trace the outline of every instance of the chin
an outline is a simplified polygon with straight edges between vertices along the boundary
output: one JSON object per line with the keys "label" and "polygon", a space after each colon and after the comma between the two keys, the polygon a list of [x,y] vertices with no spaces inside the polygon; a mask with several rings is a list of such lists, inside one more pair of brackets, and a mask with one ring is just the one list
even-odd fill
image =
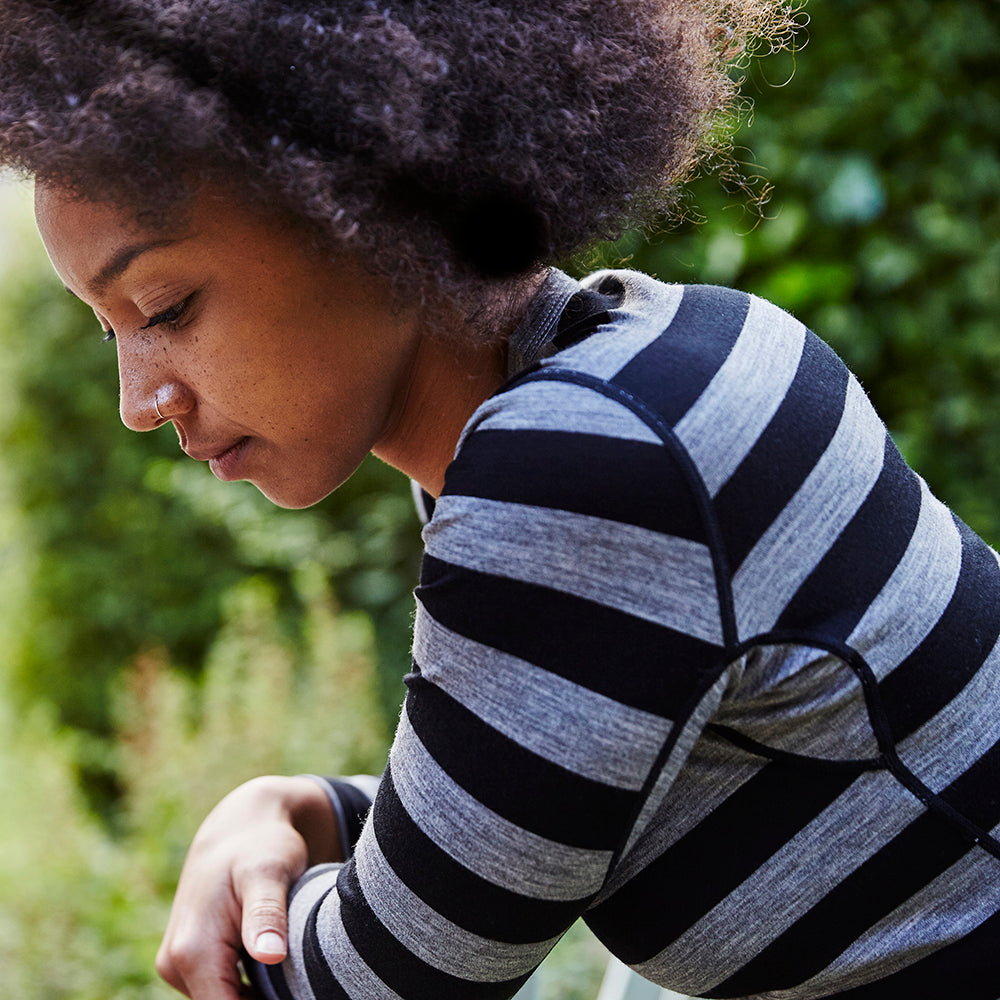
{"label": "chin", "polygon": [[312,506],[320,502],[332,493],[341,484],[338,483],[328,488],[317,486],[311,489],[304,489],[302,483],[291,486],[287,484],[275,484],[261,483],[250,481],[272,504],[285,509],[304,509]]}

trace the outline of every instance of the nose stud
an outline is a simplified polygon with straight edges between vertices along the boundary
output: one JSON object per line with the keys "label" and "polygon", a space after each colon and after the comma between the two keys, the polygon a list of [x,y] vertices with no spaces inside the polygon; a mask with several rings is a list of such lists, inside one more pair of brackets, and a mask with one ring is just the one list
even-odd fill
{"label": "nose stud", "polygon": [[158,393],[155,393],[153,401],[154,405],[154,409],[159,420],[163,422],[164,418],[160,412],[158,406]]}

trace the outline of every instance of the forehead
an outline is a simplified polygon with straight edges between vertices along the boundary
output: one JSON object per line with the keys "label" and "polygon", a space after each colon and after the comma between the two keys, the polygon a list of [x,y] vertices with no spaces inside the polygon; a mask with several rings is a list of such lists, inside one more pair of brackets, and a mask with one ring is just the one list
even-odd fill
{"label": "forehead", "polygon": [[36,184],[35,193],[35,216],[38,229],[53,266],[67,285],[75,291],[86,286],[105,261],[131,243],[150,238],[152,234],[142,229],[132,213],[111,204],[88,201],[62,189]]}
{"label": "forehead", "polygon": [[36,183],[34,193],[35,220],[44,240],[60,240],[70,234],[78,238],[85,236],[94,239],[106,238],[110,240],[137,236],[142,230],[134,212],[108,202],[100,202],[89,200],[64,188]]}
{"label": "forehead", "polygon": [[99,295],[103,288],[122,273],[136,256],[146,250],[174,243],[188,234],[190,216],[186,205],[180,205],[171,213],[163,212],[156,218],[156,225],[142,224],[133,209],[107,202],[91,201],[63,188],[35,185],[35,214],[37,227],[54,268],[69,289],[87,301]]}

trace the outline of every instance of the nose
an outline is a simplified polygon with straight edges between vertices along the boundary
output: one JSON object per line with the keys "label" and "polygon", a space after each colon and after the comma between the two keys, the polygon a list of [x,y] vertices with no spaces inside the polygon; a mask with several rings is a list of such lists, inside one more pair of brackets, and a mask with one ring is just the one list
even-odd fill
{"label": "nose", "polygon": [[164,361],[149,359],[147,351],[126,349],[119,340],[120,417],[124,425],[132,430],[141,432],[152,430],[173,419],[190,412],[194,405],[194,393]]}

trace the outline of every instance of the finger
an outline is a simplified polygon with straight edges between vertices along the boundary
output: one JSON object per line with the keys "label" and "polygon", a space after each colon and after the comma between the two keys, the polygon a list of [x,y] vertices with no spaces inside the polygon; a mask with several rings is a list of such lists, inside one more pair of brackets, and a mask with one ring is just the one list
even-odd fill
{"label": "finger", "polygon": [[220,949],[213,954],[198,946],[187,947],[182,943],[174,941],[170,946],[162,946],[156,960],[157,971],[168,984],[192,1000],[239,1000],[246,995],[237,965],[237,960],[231,949]]}
{"label": "finger", "polygon": [[259,879],[248,886],[242,894],[242,921],[241,934],[244,946],[251,957],[265,964],[275,964],[287,957],[287,882],[270,879]]}

